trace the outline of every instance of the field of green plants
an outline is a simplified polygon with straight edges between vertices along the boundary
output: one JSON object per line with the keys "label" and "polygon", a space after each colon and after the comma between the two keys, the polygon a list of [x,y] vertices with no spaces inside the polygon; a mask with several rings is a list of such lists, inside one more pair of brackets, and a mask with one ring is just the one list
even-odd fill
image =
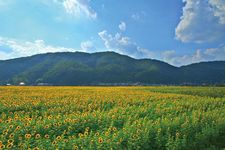
{"label": "field of green plants", "polygon": [[169,149],[173,150],[206,149],[225,149],[225,87],[0,87],[0,149],[53,149],[125,149],[158,150]]}

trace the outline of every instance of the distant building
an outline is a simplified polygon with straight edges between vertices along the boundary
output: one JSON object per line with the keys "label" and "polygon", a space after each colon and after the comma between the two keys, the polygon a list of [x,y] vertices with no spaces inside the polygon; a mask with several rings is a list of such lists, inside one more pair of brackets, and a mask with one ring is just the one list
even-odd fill
{"label": "distant building", "polygon": [[45,83],[37,83],[37,86],[51,86],[53,84]]}
{"label": "distant building", "polygon": [[24,86],[26,84],[24,82],[20,82],[19,84],[20,86]]}
{"label": "distant building", "polygon": [[6,86],[11,86],[11,84],[9,83],[7,83]]}

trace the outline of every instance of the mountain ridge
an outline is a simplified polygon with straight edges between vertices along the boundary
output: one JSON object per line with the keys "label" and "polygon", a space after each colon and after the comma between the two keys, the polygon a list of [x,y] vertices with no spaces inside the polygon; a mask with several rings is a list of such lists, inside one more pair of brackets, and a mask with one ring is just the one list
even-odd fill
{"label": "mountain ridge", "polygon": [[88,85],[111,84],[120,84],[124,83],[129,84],[166,84],[164,85],[172,84],[176,85],[185,84],[195,85],[204,84],[225,84],[225,61],[213,61],[196,63],[179,67],[174,66],[162,61],[153,59],[136,59],[126,55],[122,55],[114,52],[98,52],[94,53],[76,52],[59,52],[55,53],[39,54],[27,57],[24,57],[6,60],[0,60],[0,84],[4,85],[8,83],[17,85],[21,82],[25,82],[28,85],[36,85],[40,83],[47,83],[53,85]]}

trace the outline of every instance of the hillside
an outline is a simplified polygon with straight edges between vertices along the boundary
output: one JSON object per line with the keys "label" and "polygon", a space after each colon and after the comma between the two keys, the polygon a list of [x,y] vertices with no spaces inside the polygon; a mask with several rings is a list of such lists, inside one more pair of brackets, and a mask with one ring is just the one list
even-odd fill
{"label": "hillside", "polygon": [[41,54],[29,57],[20,58],[4,61],[0,61],[0,84],[5,84],[9,83],[14,84],[19,84],[20,82],[24,82],[29,85],[35,85],[39,83],[47,83],[53,85],[88,85],[111,84],[115,83],[119,84],[123,83],[134,84],[132,83],[151,84],[216,84],[225,84],[225,62],[221,61],[213,62],[207,62],[180,67],[178,68],[161,61],[149,59],[136,59],[123,55],[118,54],[114,52],[107,52],[93,53],[93,54],[77,52],[73,53],[69,52],[64,52],[62,53],[53,53]]}

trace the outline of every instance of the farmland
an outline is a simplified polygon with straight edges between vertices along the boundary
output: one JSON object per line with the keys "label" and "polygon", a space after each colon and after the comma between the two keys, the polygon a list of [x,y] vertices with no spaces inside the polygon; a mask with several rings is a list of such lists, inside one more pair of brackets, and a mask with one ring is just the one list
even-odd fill
{"label": "farmland", "polygon": [[225,87],[0,87],[0,149],[55,149],[156,149],[221,149],[225,148]]}

